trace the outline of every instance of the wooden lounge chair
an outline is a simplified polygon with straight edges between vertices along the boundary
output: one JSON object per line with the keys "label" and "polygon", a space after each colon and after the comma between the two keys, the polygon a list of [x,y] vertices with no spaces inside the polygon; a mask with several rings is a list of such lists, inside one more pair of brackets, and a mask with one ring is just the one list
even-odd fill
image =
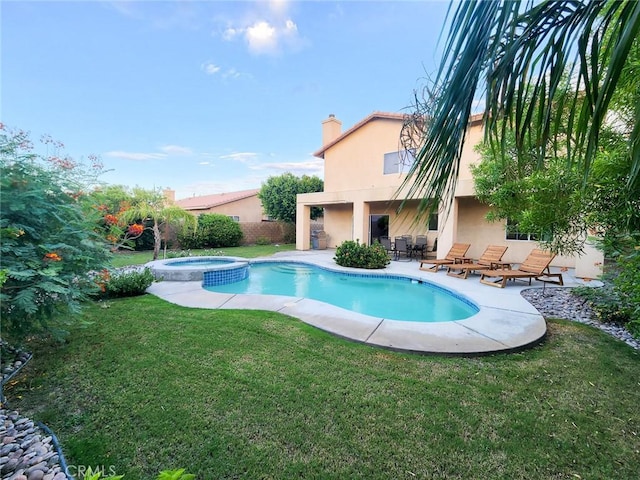
{"label": "wooden lounge chair", "polygon": [[[562,273],[550,273],[549,266],[555,255],[555,254],[538,249],[533,249],[532,251],[517,269],[504,269],[486,270],[482,272],[480,282],[484,284],[500,288],[504,288],[509,279],[528,279],[531,285],[531,279],[563,285]],[[555,277],[558,280],[550,280]]]}
{"label": "wooden lounge chair", "polygon": [[496,245],[489,245],[477,261],[478,262],[466,263],[461,263],[449,264],[447,268],[447,275],[467,279],[470,272],[475,271],[487,270],[503,266],[500,262],[508,247]]}
{"label": "wooden lounge chair", "polygon": [[[418,269],[436,273],[440,267],[456,263],[462,263],[465,259],[465,255],[470,247],[470,244],[454,243],[450,250],[444,259],[422,260]],[[433,265],[432,267],[424,268],[425,263]]]}

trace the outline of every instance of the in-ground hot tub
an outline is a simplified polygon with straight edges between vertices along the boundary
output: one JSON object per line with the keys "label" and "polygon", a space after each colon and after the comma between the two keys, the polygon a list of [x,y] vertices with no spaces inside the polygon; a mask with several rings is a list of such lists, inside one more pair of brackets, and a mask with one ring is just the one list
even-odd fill
{"label": "in-ground hot tub", "polygon": [[209,285],[220,285],[240,281],[247,277],[249,264],[247,260],[235,257],[209,256],[202,256],[200,257],[190,257],[158,260],[147,263],[146,266],[150,268],[157,280],[172,281],[203,281]]}

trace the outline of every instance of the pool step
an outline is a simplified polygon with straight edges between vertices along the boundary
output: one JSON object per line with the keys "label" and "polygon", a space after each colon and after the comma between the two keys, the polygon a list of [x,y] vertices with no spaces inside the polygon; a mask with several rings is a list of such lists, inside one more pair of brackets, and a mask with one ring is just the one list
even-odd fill
{"label": "pool step", "polygon": [[272,267],[274,271],[287,274],[300,275],[310,275],[314,273],[314,268],[302,265],[293,265],[289,264],[287,265],[277,265]]}

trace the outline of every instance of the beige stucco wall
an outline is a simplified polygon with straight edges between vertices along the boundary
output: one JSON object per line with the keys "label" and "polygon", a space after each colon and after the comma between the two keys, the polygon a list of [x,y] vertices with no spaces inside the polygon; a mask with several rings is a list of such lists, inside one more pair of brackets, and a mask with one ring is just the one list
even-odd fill
{"label": "beige stucco wall", "polygon": [[366,124],[349,135],[343,140],[332,146],[325,151],[324,183],[326,192],[341,191],[348,191],[386,187],[397,188],[400,184],[402,177],[398,174],[383,175],[384,159],[384,154],[400,150],[399,140],[401,128],[403,124],[402,120],[388,119],[377,119]]}
{"label": "beige stucco wall", "polygon": [[261,202],[257,196],[253,196],[203,210],[190,210],[190,212],[197,216],[197,215],[205,213],[215,213],[232,216],[234,215],[239,217],[239,222],[259,222],[264,219],[263,210]]}
{"label": "beige stucco wall", "polygon": [[[535,248],[539,248],[535,241],[513,240],[506,239],[505,221],[491,222],[486,221],[486,215],[489,211],[489,207],[472,198],[459,198],[458,203],[458,217],[457,242],[472,243],[467,256],[478,258],[482,253],[487,245],[504,245],[508,247],[503,257],[504,262],[519,263]],[[569,257],[557,256],[552,263],[552,266],[572,268],[576,266],[576,257]]]}
{"label": "beige stucco wall", "polygon": [[480,120],[473,122],[468,130],[467,135],[461,156],[460,171],[455,195],[459,197],[471,196],[475,195],[473,177],[470,168],[471,164],[479,163],[480,159],[480,155],[475,150],[476,145],[480,143],[483,139],[483,135],[482,124]]}
{"label": "beige stucco wall", "polygon": [[327,236],[327,247],[334,248],[347,240],[354,240],[352,233],[352,210],[351,205],[336,205],[329,208],[325,209],[324,220],[324,229]]}

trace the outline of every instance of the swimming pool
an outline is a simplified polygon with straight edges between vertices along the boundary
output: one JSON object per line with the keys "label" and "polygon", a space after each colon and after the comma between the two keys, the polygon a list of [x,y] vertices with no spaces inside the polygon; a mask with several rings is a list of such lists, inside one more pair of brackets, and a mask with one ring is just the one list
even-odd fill
{"label": "swimming pool", "polygon": [[473,303],[445,289],[432,284],[400,276],[393,276],[369,273],[336,272],[310,264],[295,262],[254,262],[249,265],[249,275],[239,281],[222,285],[210,285],[205,281],[203,287],[210,291],[222,293],[276,295],[310,298],[363,314],[393,320],[417,322],[438,322],[462,320],[476,314],[479,310]]}

